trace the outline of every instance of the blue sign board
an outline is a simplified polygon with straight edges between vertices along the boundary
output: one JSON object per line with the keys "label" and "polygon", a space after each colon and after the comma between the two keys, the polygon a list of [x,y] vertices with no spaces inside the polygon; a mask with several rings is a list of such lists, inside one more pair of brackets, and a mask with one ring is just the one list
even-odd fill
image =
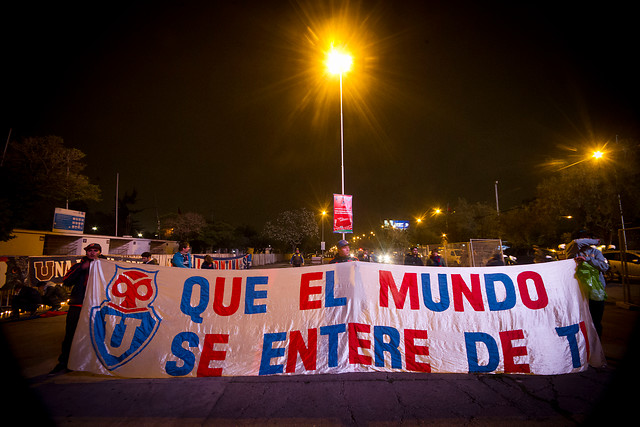
{"label": "blue sign board", "polygon": [[71,210],[59,208],[55,208],[53,227],[53,231],[60,231],[73,232],[81,234],[84,232],[85,216],[85,212]]}

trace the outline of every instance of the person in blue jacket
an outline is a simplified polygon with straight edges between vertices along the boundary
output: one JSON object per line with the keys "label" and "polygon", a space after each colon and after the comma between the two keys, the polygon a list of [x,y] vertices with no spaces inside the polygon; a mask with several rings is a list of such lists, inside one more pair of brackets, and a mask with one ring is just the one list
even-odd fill
{"label": "person in blue jacket", "polygon": [[192,268],[192,260],[190,252],[190,246],[188,242],[181,242],[179,246],[178,251],[173,255],[171,263],[173,267],[188,268]]}

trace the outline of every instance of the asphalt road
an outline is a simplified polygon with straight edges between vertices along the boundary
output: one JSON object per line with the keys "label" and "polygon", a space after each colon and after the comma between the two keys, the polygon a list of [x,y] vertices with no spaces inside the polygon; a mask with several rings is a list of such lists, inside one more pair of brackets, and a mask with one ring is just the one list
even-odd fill
{"label": "asphalt road", "polygon": [[609,364],[604,368],[591,368],[582,373],[552,376],[509,375],[382,373],[294,376],[150,379],[121,379],[76,372],[55,376],[46,375],[56,362],[64,329],[65,316],[2,322],[3,386],[10,393],[2,399],[2,418],[49,425],[91,426],[118,426],[285,425],[466,425],[470,426],[532,424],[567,426],[628,421],[635,413],[636,393],[629,390],[638,384],[637,359],[638,353],[638,311],[619,305],[622,295],[621,285],[613,283],[608,288],[610,298],[605,309],[602,345]]}

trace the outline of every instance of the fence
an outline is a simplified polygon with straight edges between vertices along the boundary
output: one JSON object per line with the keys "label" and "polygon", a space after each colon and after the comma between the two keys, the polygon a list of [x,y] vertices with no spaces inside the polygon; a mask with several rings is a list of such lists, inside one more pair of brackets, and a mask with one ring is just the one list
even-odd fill
{"label": "fence", "polygon": [[468,242],[452,243],[447,243],[443,245],[427,245],[427,252],[422,256],[428,256],[429,252],[434,249],[438,251],[444,260],[446,266],[451,267],[473,267],[484,266],[494,259],[502,263],[504,259],[502,248],[502,243],[500,239],[472,239]]}

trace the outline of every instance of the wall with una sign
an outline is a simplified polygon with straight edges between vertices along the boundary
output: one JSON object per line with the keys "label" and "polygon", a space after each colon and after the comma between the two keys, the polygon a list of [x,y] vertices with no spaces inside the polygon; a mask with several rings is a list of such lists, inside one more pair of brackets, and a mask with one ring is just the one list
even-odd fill
{"label": "wall with una sign", "polygon": [[102,260],[92,264],[82,317],[73,343],[70,368],[100,374],[142,378],[224,376],[249,376],[365,372],[468,373],[473,372],[553,375],[584,371],[589,365],[602,366],[605,361],[600,342],[592,324],[586,300],[574,276],[575,264],[572,260],[530,265],[468,268],[418,267],[356,262],[288,269],[218,271],[139,266]]}

